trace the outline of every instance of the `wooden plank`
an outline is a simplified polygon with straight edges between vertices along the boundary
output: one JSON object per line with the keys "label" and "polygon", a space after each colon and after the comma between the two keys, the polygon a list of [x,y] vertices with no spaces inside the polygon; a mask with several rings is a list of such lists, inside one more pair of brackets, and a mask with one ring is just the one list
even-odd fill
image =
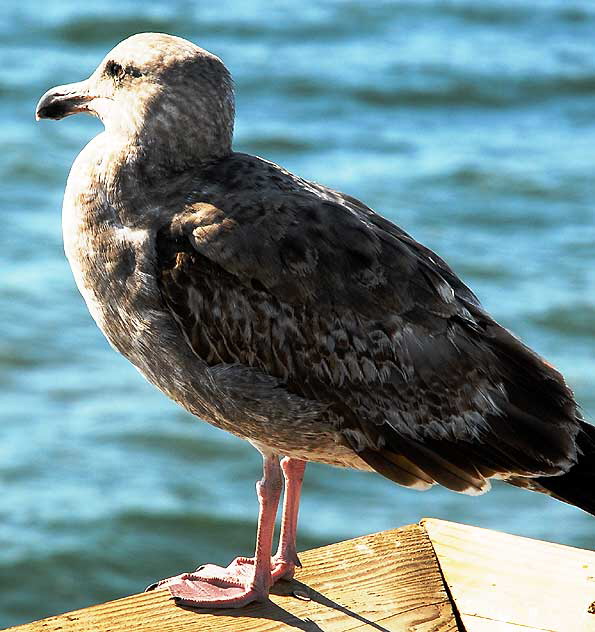
{"label": "wooden plank", "polygon": [[432,542],[442,571],[459,614],[467,632],[575,632],[595,632],[595,615],[589,612],[595,599],[595,552],[574,548],[439,520],[427,519],[421,522]]}
{"label": "wooden plank", "polygon": [[[251,605],[240,610],[196,611],[175,606],[166,590],[141,594],[9,629],[21,632],[157,632],[223,631],[263,632],[292,630],[338,632],[374,631],[387,632],[454,632],[458,629],[429,538],[421,527],[414,525],[328,546],[301,554],[303,566],[293,582],[280,582],[269,602]],[[295,592],[306,594],[310,600],[306,601],[296,598]]]}

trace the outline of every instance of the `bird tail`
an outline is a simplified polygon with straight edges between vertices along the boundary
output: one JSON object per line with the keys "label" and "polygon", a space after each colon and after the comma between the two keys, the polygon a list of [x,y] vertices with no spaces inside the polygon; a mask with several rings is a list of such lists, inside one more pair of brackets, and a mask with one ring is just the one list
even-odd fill
{"label": "bird tail", "polygon": [[579,434],[577,438],[577,443],[579,451],[577,462],[565,474],[556,476],[545,476],[532,479],[524,479],[517,477],[506,481],[516,486],[523,487],[542,492],[564,502],[574,505],[595,516],[595,427],[581,420]]}

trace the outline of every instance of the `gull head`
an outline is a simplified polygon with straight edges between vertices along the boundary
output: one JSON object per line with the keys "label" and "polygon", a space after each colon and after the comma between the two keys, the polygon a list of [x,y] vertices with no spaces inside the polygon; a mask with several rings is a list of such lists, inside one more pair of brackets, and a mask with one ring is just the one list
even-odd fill
{"label": "gull head", "polygon": [[160,33],[141,33],[127,38],[110,51],[88,79],[51,88],[41,98],[36,109],[36,119],[60,119],[81,112],[92,114],[102,120],[107,133],[123,137],[127,143],[147,148],[212,158],[227,154],[231,151],[234,117],[234,100],[231,76],[223,63],[218,57],[182,38]]}

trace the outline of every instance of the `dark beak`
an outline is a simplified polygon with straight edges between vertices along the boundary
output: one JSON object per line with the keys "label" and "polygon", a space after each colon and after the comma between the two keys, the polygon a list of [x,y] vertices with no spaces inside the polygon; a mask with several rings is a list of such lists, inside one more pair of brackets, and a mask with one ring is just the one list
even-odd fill
{"label": "dark beak", "polygon": [[37,105],[36,112],[36,120],[45,119],[51,119],[58,120],[76,113],[89,111],[88,103],[94,98],[88,92],[88,80],[80,82],[56,87],[49,90],[43,95]]}

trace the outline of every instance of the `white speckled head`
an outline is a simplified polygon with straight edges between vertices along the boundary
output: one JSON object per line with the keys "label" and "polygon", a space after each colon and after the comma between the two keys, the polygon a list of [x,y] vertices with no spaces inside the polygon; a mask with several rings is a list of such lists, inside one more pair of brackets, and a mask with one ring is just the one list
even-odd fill
{"label": "white speckled head", "polygon": [[87,112],[100,117],[108,133],[122,135],[131,143],[153,147],[159,146],[161,151],[175,150],[177,156],[194,157],[198,154],[203,157],[213,157],[229,153],[233,134],[234,102],[231,77],[223,63],[218,57],[182,38],[160,33],[141,33],[127,38],[110,51],[94,72],[87,80],[50,89],[41,99],[37,107],[37,118],[61,118],[79,112]]}

